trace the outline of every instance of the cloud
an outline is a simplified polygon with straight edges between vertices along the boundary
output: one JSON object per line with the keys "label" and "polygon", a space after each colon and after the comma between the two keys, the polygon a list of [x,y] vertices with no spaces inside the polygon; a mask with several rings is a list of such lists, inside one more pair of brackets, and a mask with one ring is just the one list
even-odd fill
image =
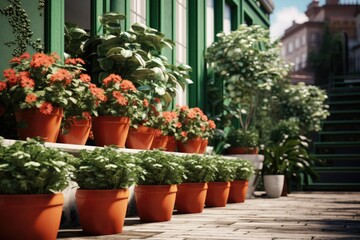
{"label": "cloud", "polygon": [[293,21],[297,23],[302,23],[307,21],[308,17],[302,12],[295,7],[291,6],[292,7],[286,7],[281,9],[276,13],[275,14],[274,19],[275,19],[273,23],[270,27],[270,34],[272,39],[275,39],[281,37],[284,33],[287,28],[291,26]]}

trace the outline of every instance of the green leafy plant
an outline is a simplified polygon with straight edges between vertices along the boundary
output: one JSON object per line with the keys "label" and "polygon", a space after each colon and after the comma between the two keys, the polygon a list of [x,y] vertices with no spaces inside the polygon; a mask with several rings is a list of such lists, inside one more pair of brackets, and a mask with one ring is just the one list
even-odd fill
{"label": "green leafy plant", "polygon": [[282,120],[277,123],[271,131],[270,134],[270,139],[272,142],[273,143],[280,143],[284,138],[284,136],[287,136],[289,138],[296,138],[300,135],[300,131],[299,124],[295,119],[292,119],[288,120]]}
{"label": "green leafy plant", "polygon": [[205,158],[201,156],[197,155],[184,155],[181,159],[181,163],[184,167],[185,168],[185,172],[183,182],[192,183],[210,182],[215,176],[215,172],[217,171],[216,164],[209,158]]}
{"label": "green leafy plant", "polygon": [[237,160],[233,160],[232,164],[234,165],[234,180],[249,180],[250,178],[254,173],[254,167],[251,161],[243,159],[235,159]]}
{"label": "green leafy plant", "polygon": [[206,55],[206,59],[213,70],[217,78],[224,80],[225,92],[223,101],[226,119],[230,120],[234,117],[238,120],[241,127],[245,130],[249,128],[257,111],[259,111],[264,102],[268,101],[267,97],[273,86],[282,81],[291,68],[290,64],[285,63],[280,54],[279,41],[271,41],[269,31],[258,25],[246,26],[248,25],[240,25],[237,30],[230,33],[221,33],[217,34],[218,40],[211,45],[207,50]]}
{"label": "green leafy plant", "polygon": [[3,140],[0,136],[0,194],[44,194],[55,193],[61,191],[67,187],[72,173],[74,169],[72,165],[73,156],[56,149],[44,146],[44,144],[33,139],[28,139],[25,141],[18,141],[13,144],[8,146],[4,146]]}
{"label": "green leafy plant", "polygon": [[66,57],[70,57],[75,58],[79,57],[82,53],[82,46],[86,40],[90,38],[89,34],[84,30],[78,26],[76,24],[67,22],[64,27],[64,43],[65,53]]}
{"label": "green leafy plant", "polygon": [[254,130],[248,130],[238,129],[234,131],[230,131],[227,136],[227,143],[232,147],[257,147],[259,144],[259,138],[258,133]]}
{"label": "green leafy plant", "polygon": [[139,159],[138,165],[144,170],[140,174],[137,184],[140,185],[164,185],[177,184],[181,183],[184,176],[185,169],[181,163],[179,158],[175,155],[167,154],[158,150],[153,150],[149,151],[144,151],[136,154]]}
{"label": "green leafy plant", "polygon": [[262,173],[264,175],[280,174],[285,176],[289,182],[289,187],[292,181],[296,182],[299,188],[301,184],[302,175],[306,185],[308,182],[308,178],[315,179],[319,176],[317,174],[313,168],[315,164],[318,160],[314,157],[309,154],[308,149],[308,139],[303,136],[299,136],[298,138],[292,139],[285,137],[280,144],[265,148],[264,153],[265,158]]}
{"label": "green leafy plant", "polygon": [[211,181],[214,182],[224,182],[233,181],[235,177],[235,170],[234,166],[232,162],[233,160],[228,159],[220,156],[206,156],[203,158],[208,158],[216,167],[216,171],[214,177]]}
{"label": "green leafy plant", "polygon": [[91,151],[82,150],[78,159],[73,163],[76,169],[74,173],[74,179],[81,189],[89,190],[93,190],[100,189],[98,190],[112,189],[127,188],[136,182],[138,174],[142,169],[137,164],[138,158],[133,154],[121,152],[112,147],[106,147],[104,148],[97,148]]}

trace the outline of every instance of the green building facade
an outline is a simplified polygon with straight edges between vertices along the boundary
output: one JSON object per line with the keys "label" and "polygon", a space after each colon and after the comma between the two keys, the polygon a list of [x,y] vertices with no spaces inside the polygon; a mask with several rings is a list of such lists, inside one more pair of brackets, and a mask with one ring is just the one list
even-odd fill
{"label": "green building facade", "polygon": [[[30,27],[33,33],[32,40],[40,38],[44,44],[45,52],[57,52],[60,56],[64,51],[64,22],[73,22],[91,33],[91,35],[101,34],[100,23],[97,18],[105,12],[114,11],[127,15],[122,27],[128,30],[133,23],[140,22],[157,29],[176,42],[176,47],[164,53],[171,63],[188,63],[193,69],[191,76],[194,83],[189,85],[185,93],[179,95],[176,102],[180,104],[187,104],[192,107],[197,106],[204,108],[206,98],[205,94],[207,74],[204,54],[206,47],[216,40],[216,33],[223,31],[227,32],[236,29],[238,25],[244,23],[249,25],[256,24],[269,28],[270,23],[269,17],[274,7],[272,0],[75,0],[36,0],[31,1],[19,0],[2,0],[0,4],[0,9],[4,9],[15,2],[20,2],[30,21]],[[8,67],[8,61],[12,58],[13,47],[7,47],[4,43],[16,39],[16,33],[13,33],[8,17],[0,13],[0,22],[2,30],[0,37],[0,51],[2,55],[0,65],[1,72]],[[32,48],[28,46],[28,52],[35,52]]]}

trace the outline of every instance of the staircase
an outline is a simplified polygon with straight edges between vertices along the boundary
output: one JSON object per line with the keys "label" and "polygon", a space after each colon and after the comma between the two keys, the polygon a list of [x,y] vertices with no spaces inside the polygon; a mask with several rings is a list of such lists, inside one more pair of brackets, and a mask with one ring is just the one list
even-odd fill
{"label": "staircase", "polygon": [[324,162],[322,165],[316,166],[316,170],[321,179],[315,181],[304,187],[307,190],[318,190],[339,191],[343,190],[352,191],[360,191],[360,76],[356,77],[341,77],[335,78],[328,93],[329,97],[328,104],[330,107],[330,117],[323,122],[323,130],[319,134],[318,138],[313,144],[315,155]]}

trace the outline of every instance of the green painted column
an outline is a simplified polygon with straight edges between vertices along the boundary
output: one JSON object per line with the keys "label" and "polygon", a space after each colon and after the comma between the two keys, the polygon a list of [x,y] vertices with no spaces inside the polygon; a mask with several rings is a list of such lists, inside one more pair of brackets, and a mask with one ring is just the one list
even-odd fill
{"label": "green painted column", "polygon": [[63,59],[64,45],[64,38],[65,4],[65,0],[48,0],[46,7],[46,27],[45,31],[46,35],[45,42],[45,52],[57,52]]}
{"label": "green painted column", "polygon": [[193,107],[197,106],[204,109],[205,87],[205,65],[204,54],[206,47],[206,20],[205,22],[206,14],[206,0],[193,1],[189,0],[188,3],[188,17],[189,21],[188,28],[188,42],[189,64],[193,70],[191,73],[191,79],[195,82],[188,87],[189,91],[188,98],[189,106]]}
{"label": "green painted column", "polygon": [[122,24],[122,28],[125,28],[122,30],[129,30],[130,28],[130,1],[132,0],[110,0],[110,11],[115,12],[117,12],[126,16],[126,18],[124,22],[124,24]]}
{"label": "green painted column", "polygon": [[91,36],[101,35],[102,33],[101,25],[98,19],[98,16],[100,16],[103,14],[104,10],[104,2],[101,0],[91,0]]}

